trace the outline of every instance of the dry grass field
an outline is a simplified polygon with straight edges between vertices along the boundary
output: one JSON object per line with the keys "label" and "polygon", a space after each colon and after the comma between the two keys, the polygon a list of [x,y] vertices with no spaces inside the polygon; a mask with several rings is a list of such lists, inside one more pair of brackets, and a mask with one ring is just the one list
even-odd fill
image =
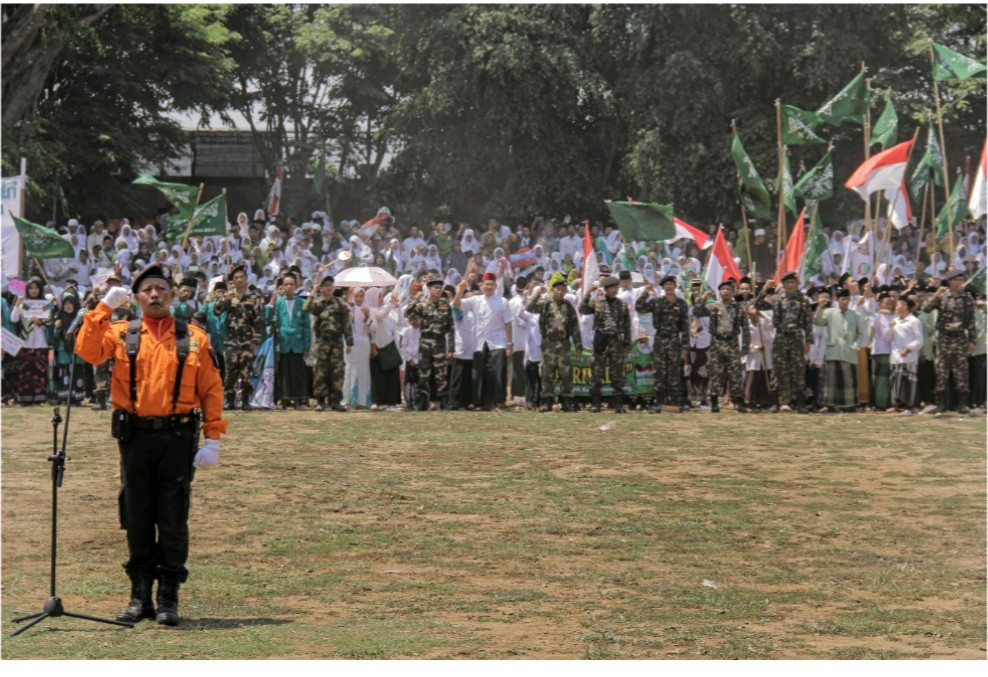
{"label": "dry grass field", "polygon": [[[233,413],[218,467],[199,471],[193,487],[191,577],[182,590],[182,626],[168,629],[146,621],[131,630],[66,618],[51,619],[2,645],[3,659],[254,658],[581,659],[985,659],[986,433],[984,418],[844,414],[830,415],[700,413],[649,415],[492,413],[321,413],[307,411]],[[117,528],[118,457],[106,414],[76,408],[60,505],[59,593],[69,610],[111,618],[127,601],[125,534]],[[51,409],[4,408],[2,414],[2,617],[5,634],[15,629],[11,618],[39,610],[48,593]]]}

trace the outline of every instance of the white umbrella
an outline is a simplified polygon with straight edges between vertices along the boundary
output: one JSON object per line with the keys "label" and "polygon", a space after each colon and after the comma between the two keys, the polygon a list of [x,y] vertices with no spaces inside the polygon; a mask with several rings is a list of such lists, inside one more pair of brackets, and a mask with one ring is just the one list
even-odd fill
{"label": "white umbrella", "polygon": [[335,276],[334,285],[340,287],[389,287],[397,284],[397,279],[382,268],[362,266],[345,269]]}

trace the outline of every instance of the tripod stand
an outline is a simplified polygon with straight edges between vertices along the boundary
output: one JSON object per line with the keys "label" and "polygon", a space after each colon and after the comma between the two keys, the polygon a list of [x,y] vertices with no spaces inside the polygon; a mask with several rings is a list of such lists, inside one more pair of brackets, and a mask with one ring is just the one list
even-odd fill
{"label": "tripod stand", "polygon": [[66,456],[66,446],[71,412],[75,362],[74,348],[69,350],[70,360],[65,425],[63,432],[62,447],[58,449],[58,426],[62,421],[58,404],[56,404],[52,420],[53,430],[53,454],[46,459],[51,462],[52,490],[51,536],[50,595],[44,602],[43,611],[12,619],[14,623],[31,621],[9,635],[13,637],[29,629],[49,617],[65,616],[133,628],[133,623],[94,617],[65,610],[62,601],[56,594],[57,521],[58,490],[62,483],[66,461],[71,459]]}

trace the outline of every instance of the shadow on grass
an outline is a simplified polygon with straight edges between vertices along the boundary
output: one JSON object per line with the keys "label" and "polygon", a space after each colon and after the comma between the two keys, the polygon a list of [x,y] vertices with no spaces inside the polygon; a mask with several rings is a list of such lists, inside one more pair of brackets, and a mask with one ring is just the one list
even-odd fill
{"label": "shadow on grass", "polygon": [[177,629],[182,630],[223,629],[232,629],[244,627],[275,625],[285,625],[295,622],[290,620],[266,618],[200,618],[198,619],[183,619],[182,623]]}

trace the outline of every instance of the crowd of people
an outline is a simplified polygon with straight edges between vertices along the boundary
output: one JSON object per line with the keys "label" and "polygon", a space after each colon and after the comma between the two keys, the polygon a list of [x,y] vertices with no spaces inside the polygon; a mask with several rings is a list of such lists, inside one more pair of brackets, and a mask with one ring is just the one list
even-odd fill
{"label": "crowd of people", "polygon": [[[185,243],[166,240],[168,214],[150,221],[94,220],[88,228],[74,218],[58,229],[77,252],[74,258],[34,262],[24,280],[3,280],[3,327],[23,341],[16,353],[3,358],[3,403],[29,405],[70,398],[107,409],[112,359],[93,367],[75,356],[73,346],[80,312],[94,308],[112,287],[125,287],[150,266],[160,266],[178,287],[171,314],[207,331],[222,373],[226,408],[410,409],[596,411],[709,409],[827,411],[967,411],[985,406],[985,296],[972,279],[985,264],[984,219],[967,223],[948,238],[918,237],[915,227],[893,229],[885,244],[861,223],[824,229],[829,241],[818,274],[804,280],[793,274],[774,280],[778,250],[773,230],[754,226],[749,252],[735,259],[744,276],[709,290],[701,277],[706,254],[692,236],[661,242],[629,242],[610,224],[587,223],[600,276],[583,284],[584,224],[539,218],[513,228],[493,220],[482,227],[434,222],[401,225],[384,207],[373,220],[332,222],[324,211],[297,225],[291,217],[240,213],[224,237],[192,237]],[[380,267],[396,280],[388,286],[341,286],[335,280],[345,269],[362,266]],[[140,308],[131,301],[114,310],[114,319],[135,318]],[[650,384],[647,392],[625,388],[630,373]],[[581,355],[590,363],[589,378],[573,379]],[[644,365],[629,363],[631,354],[652,356]],[[725,231],[729,244],[737,249],[737,232]]]}

